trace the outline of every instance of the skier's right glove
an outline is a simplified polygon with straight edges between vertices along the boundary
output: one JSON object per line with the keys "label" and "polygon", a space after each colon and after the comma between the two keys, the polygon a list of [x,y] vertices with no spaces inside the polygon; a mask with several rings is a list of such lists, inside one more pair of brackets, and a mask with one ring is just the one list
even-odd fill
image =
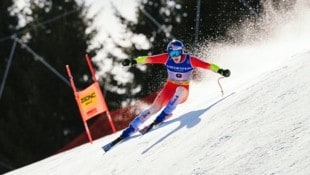
{"label": "skier's right glove", "polygon": [[231,74],[229,69],[220,69],[216,72],[224,76],[225,77],[229,77],[230,75]]}
{"label": "skier's right glove", "polygon": [[137,64],[137,61],[133,59],[126,59],[122,61],[122,65],[125,66],[133,66]]}

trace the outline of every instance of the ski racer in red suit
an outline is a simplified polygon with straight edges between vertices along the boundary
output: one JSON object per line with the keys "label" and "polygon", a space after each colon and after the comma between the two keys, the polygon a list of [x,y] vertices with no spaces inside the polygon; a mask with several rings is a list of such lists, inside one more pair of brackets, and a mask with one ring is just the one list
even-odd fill
{"label": "ski racer in red suit", "polygon": [[230,70],[226,69],[222,69],[218,66],[201,60],[200,58],[196,57],[184,52],[184,46],[182,42],[178,40],[173,40],[168,44],[167,49],[167,53],[149,56],[140,56],[133,60],[125,59],[122,63],[123,66],[129,66],[137,64],[141,64],[145,63],[150,64],[163,64],[167,67],[168,76],[167,81],[162,89],[155,99],[152,105],[134,118],[134,120],[130,123],[129,127],[122,132],[121,136],[112,142],[112,146],[124,138],[128,137],[134,133],[139,130],[139,126],[148,119],[151,115],[156,113],[162,110],[160,114],[156,118],[152,124],[145,128],[143,132],[147,132],[149,130],[154,126],[162,122],[170,116],[178,104],[185,102],[188,96],[189,92],[189,87],[190,81],[192,77],[192,73],[195,68],[207,69],[220,74],[226,77],[230,77]]}

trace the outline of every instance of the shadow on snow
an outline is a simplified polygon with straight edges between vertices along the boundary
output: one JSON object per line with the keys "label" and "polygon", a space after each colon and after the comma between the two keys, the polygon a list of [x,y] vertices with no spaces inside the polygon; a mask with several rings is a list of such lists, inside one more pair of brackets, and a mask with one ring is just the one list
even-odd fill
{"label": "shadow on snow", "polygon": [[211,105],[203,109],[192,111],[184,114],[179,117],[176,117],[175,119],[165,122],[159,127],[157,129],[165,126],[175,122],[180,122],[179,126],[161,138],[157,141],[142,152],[142,154],[146,153],[156,145],[160,143],[166,139],[168,137],[179,130],[184,127],[189,128],[191,128],[198,124],[201,121],[200,116],[217,104],[224,100],[235,93],[235,91],[227,96],[220,99]]}

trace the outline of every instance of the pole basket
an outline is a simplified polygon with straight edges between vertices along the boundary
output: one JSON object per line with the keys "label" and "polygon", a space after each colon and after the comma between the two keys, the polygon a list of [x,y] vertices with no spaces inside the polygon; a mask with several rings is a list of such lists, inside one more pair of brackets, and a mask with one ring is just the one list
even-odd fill
{"label": "pole basket", "polygon": [[93,83],[89,86],[83,90],[81,90],[77,91],[76,86],[75,86],[69,65],[66,65],[67,74],[68,74],[70,81],[71,86],[73,90],[76,101],[81,115],[86,132],[90,143],[94,142],[93,141],[87,122],[90,119],[96,116],[105,112],[106,112],[110,125],[112,129],[113,133],[117,131],[116,130],[108,108],[99,84],[98,80],[96,79],[94,69],[89,57],[86,53],[85,58],[88,64],[92,77]]}

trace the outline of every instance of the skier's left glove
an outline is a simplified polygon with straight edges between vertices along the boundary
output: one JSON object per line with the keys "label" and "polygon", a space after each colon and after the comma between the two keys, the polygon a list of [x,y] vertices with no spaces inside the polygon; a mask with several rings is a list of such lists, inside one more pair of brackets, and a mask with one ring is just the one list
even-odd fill
{"label": "skier's left glove", "polygon": [[229,77],[231,73],[229,69],[220,69],[216,72],[224,76],[225,77]]}
{"label": "skier's left glove", "polygon": [[137,61],[133,59],[126,59],[122,61],[122,65],[125,66],[133,66],[137,64]]}

